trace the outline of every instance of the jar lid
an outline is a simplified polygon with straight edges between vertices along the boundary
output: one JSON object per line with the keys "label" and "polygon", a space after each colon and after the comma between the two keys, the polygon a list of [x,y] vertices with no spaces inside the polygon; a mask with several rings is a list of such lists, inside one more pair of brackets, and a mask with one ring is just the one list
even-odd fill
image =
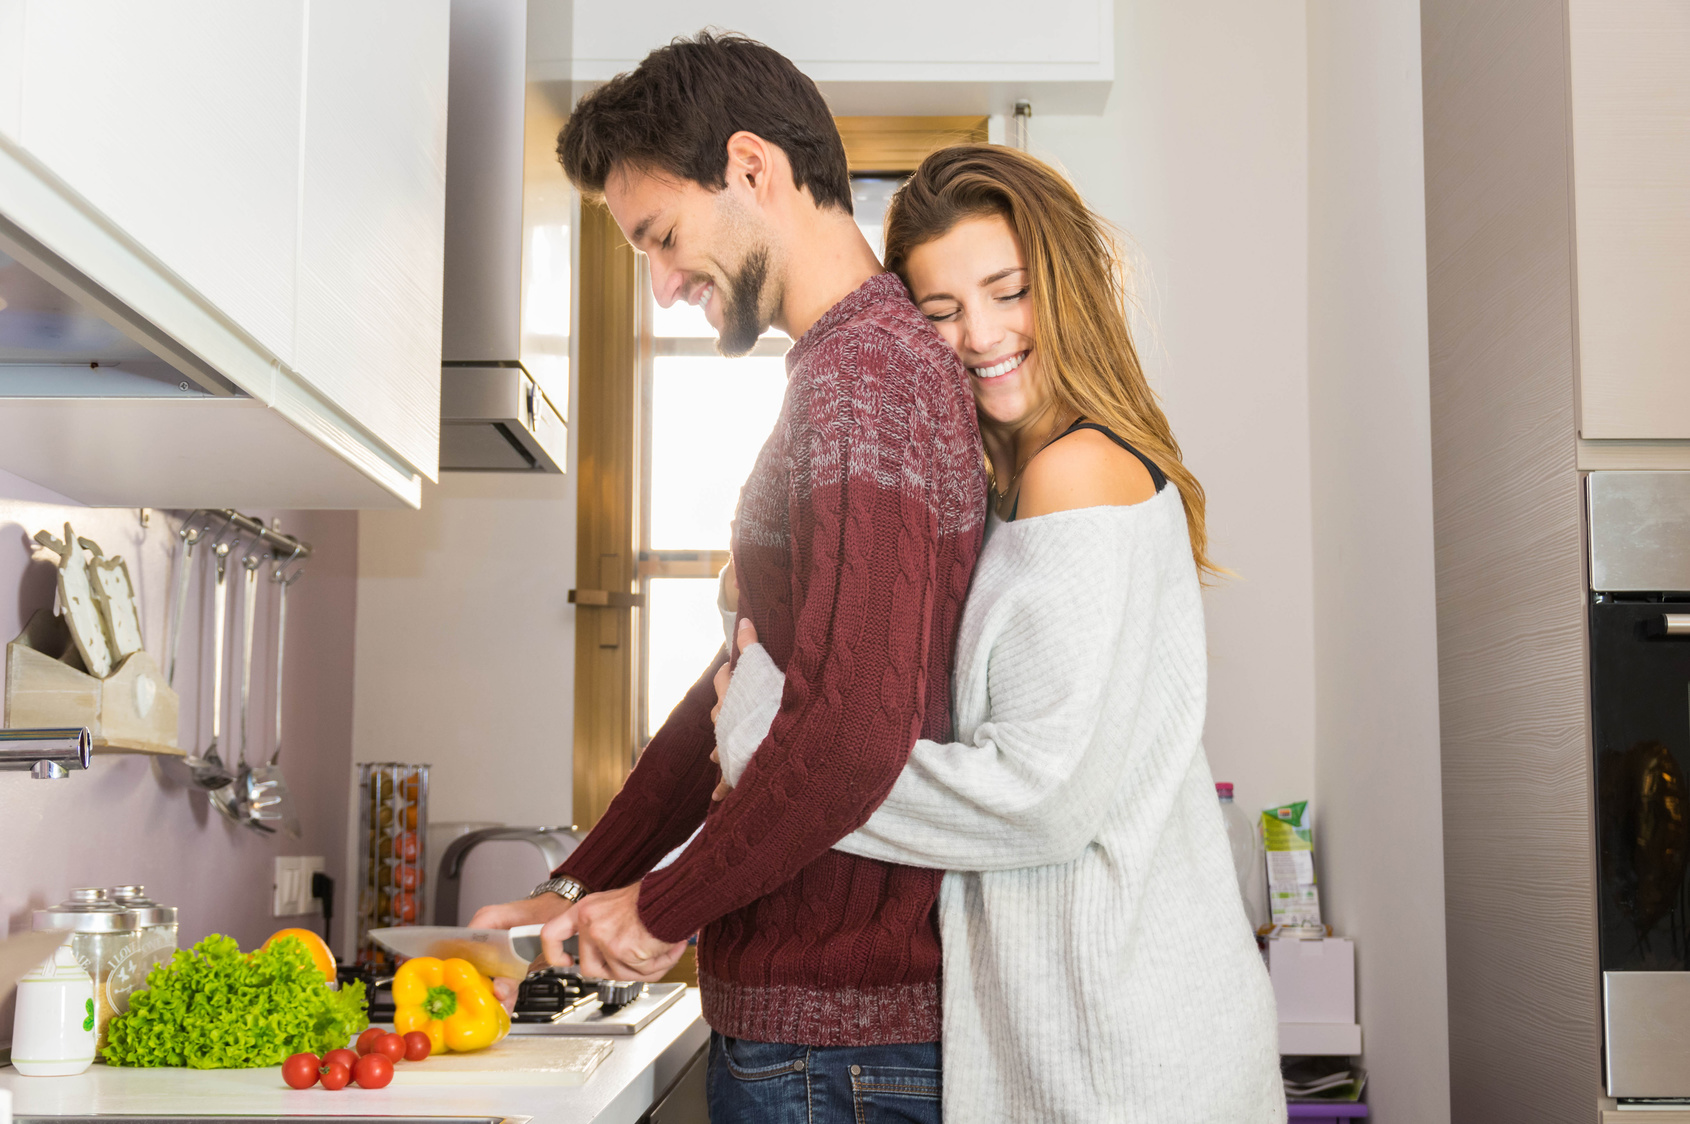
{"label": "jar lid", "polygon": [[110,897],[119,904],[136,912],[140,926],[145,927],[177,923],[178,911],[176,907],[163,906],[148,897],[144,886],[139,884],[114,886],[110,891]]}
{"label": "jar lid", "polygon": [[140,919],[135,911],[109,898],[105,890],[100,888],[76,888],[66,901],[48,909],[33,911],[33,929],[67,929],[77,932],[116,932],[133,930],[139,927]]}

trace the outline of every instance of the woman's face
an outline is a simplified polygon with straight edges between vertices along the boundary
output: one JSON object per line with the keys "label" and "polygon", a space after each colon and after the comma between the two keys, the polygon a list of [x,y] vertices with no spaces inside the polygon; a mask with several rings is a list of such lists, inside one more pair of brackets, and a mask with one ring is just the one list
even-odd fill
{"label": "woman's face", "polygon": [[996,214],[965,219],[940,238],[922,244],[909,253],[905,271],[915,302],[969,369],[973,391],[983,416],[1001,425],[1015,426],[1040,414],[1049,397],[1039,369],[1030,281],[1019,243],[1007,220]]}

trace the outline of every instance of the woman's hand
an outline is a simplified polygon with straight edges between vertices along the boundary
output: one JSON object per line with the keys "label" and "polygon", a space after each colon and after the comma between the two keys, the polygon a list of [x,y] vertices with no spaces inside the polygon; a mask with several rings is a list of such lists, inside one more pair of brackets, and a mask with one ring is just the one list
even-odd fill
{"label": "woman's hand", "polygon": [[[717,701],[711,712],[712,723],[717,720],[732,678],[731,661],[719,668],[713,680],[717,695]],[[757,632],[749,618],[742,618],[737,625],[735,640],[736,651],[741,652],[757,642]],[[712,795],[712,801],[721,801],[733,788],[724,779],[718,783]],[[709,758],[720,766],[719,752],[713,748]]]}

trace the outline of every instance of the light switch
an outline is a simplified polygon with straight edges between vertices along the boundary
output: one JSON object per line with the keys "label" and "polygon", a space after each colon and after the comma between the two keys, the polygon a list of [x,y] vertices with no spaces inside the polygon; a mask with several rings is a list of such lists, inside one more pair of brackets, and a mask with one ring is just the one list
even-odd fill
{"label": "light switch", "polygon": [[311,893],[312,873],[325,870],[324,858],[320,856],[278,856],[275,860],[273,887],[272,917],[286,917],[321,912],[321,901]]}

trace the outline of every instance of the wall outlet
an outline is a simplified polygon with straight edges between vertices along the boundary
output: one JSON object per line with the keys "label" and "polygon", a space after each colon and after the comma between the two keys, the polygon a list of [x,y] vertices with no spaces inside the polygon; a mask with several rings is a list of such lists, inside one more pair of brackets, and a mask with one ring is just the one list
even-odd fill
{"label": "wall outlet", "polygon": [[325,870],[324,858],[320,856],[280,856],[275,859],[274,871],[272,917],[284,917],[321,912],[322,901],[311,893],[312,873]]}

